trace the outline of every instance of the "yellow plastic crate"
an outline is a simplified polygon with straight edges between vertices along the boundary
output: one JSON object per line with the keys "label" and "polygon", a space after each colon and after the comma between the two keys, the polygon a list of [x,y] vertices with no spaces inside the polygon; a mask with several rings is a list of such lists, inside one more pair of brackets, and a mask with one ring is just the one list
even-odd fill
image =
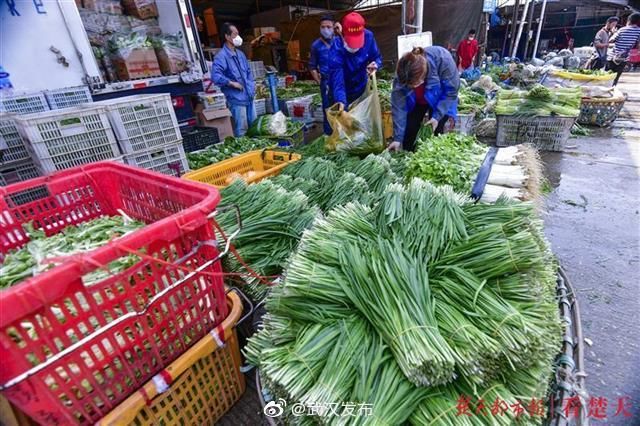
{"label": "yellow plastic crate", "polygon": [[236,293],[229,293],[227,299],[230,306],[230,313],[223,323],[199,341],[165,369],[99,421],[97,425],[191,425],[214,424],[240,399],[246,388],[245,376],[240,372],[241,359],[235,326],[242,312],[242,302]]}
{"label": "yellow plastic crate", "polygon": [[[186,174],[181,177],[185,179],[206,183],[215,186],[219,189],[226,187],[231,183],[230,178],[236,176],[243,179],[246,183],[254,183],[266,178],[277,175],[287,165],[302,158],[299,154],[283,151],[261,150],[256,150],[217,163]],[[246,174],[252,172],[250,176]]]}

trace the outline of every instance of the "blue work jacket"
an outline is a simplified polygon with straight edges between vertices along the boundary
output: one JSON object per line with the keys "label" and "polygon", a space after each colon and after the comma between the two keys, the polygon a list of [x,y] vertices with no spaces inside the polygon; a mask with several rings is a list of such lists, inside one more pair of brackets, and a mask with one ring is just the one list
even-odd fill
{"label": "blue work jacket", "polygon": [[[428,70],[425,80],[424,98],[433,111],[432,118],[440,121],[445,115],[455,119],[457,115],[458,93],[460,82],[456,63],[448,50],[439,46],[432,46],[425,49],[425,56],[427,60]],[[416,104],[416,97],[414,89],[399,84],[396,77],[393,84],[391,99],[393,126],[393,141],[403,142],[406,127],[407,114],[413,110]]]}
{"label": "blue work jacket", "polygon": [[[255,95],[255,82],[251,73],[250,66],[244,53],[238,49],[234,52],[225,44],[221,51],[216,54],[212,65],[211,76],[212,81],[220,87],[225,96],[228,103],[236,105],[247,105],[251,104]],[[231,80],[240,83],[243,87],[242,91],[228,85]]]}
{"label": "blue work jacket", "polygon": [[311,46],[309,65],[309,70],[318,70],[320,73],[323,79],[328,79],[329,73],[329,57],[331,48],[335,37],[329,40],[320,37],[313,42]]}
{"label": "blue work jacket", "polygon": [[364,92],[368,79],[366,68],[369,63],[376,62],[378,68],[382,68],[382,58],[373,34],[370,30],[365,29],[365,41],[363,47],[354,53],[350,53],[345,49],[343,41],[341,37],[334,37],[334,42],[330,52],[329,71],[329,83],[334,102],[340,102],[347,105],[355,100]]}

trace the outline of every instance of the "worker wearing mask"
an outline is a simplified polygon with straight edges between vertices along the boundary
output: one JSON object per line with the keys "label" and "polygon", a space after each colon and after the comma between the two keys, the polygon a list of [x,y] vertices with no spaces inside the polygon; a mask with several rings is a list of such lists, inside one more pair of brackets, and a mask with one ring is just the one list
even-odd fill
{"label": "worker wearing mask", "polygon": [[243,136],[244,117],[246,114],[246,127],[250,126],[256,117],[253,101],[255,94],[255,82],[251,72],[249,63],[244,53],[238,49],[243,43],[236,26],[225,22],[222,26],[222,31],[225,40],[223,48],[216,54],[213,61],[211,74],[213,82],[220,87],[226,98],[227,105],[231,112],[234,123],[234,136]]}
{"label": "worker wearing mask", "polygon": [[423,48],[416,48],[402,56],[398,62],[391,97],[393,128],[393,141],[387,148],[391,151],[402,149],[409,151],[415,151],[415,143],[418,132],[426,115],[435,135],[441,134],[447,124],[453,128],[457,114],[458,92],[460,83],[455,61],[449,52],[445,48],[438,46]]}
{"label": "worker wearing mask", "polygon": [[474,63],[479,50],[478,43],[476,39],[476,29],[471,29],[467,35],[467,38],[460,42],[457,49],[458,63],[459,70],[462,71],[472,67]]}
{"label": "worker wearing mask", "polygon": [[365,20],[360,14],[353,12],[346,15],[342,21],[342,37],[335,37],[330,57],[329,73],[330,77],[329,84],[333,102],[342,103],[346,107],[361,96],[365,90],[369,75],[382,66],[382,58],[376,42],[372,32],[365,28]]}
{"label": "worker wearing mask", "polygon": [[324,117],[324,131],[327,135],[331,134],[332,130],[327,120],[326,111],[331,105],[329,90],[329,57],[331,48],[333,43],[334,33],[334,22],[332,17],[328,16],[323,16],[320,22],[320,37],[312,43],[311,48],[309,64],[310,71],[314,80],[320,84],[320,89],[322,100],[322,105]]}

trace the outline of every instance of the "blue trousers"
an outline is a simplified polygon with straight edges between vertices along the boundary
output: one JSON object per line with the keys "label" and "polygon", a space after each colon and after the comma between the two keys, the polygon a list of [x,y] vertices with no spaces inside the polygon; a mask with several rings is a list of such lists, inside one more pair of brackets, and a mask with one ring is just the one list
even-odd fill
{"label": "blue trousers", "polygon": [[322,101],[323,115],[324,116],[323,127],[325,135],[331,135],[332,129],[328,121],[327,116],[326,110],[332,106],[330,93],[328,80],[322,77],[320,84],[320,88]]}
{"label": "blue trousers", "polygon": [[233,119],[233,128],[234,136],[239,137],[244,135],[246,131],[256,119],[256,113],[253,102],[248,105],[242,105],[229,103],[228,106],[231,112]]}

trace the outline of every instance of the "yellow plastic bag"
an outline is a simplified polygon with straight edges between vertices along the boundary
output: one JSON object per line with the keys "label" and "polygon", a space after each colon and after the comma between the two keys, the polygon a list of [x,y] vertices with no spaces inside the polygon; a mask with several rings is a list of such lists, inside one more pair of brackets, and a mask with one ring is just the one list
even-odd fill
{"label": "yellow plastic bag", "polygon": [[349,111],[345,111],[343,105],[338,103],[327,109],[327,118],[333,132],[328,138],[326,144],[326,150],[331,151],[346,152],[357,155],[364,155],[372,153],[381,153],[384,149],[384,141],[382,127],[382,115],[375,73],[370,78],[362,96],[352,104]]}

